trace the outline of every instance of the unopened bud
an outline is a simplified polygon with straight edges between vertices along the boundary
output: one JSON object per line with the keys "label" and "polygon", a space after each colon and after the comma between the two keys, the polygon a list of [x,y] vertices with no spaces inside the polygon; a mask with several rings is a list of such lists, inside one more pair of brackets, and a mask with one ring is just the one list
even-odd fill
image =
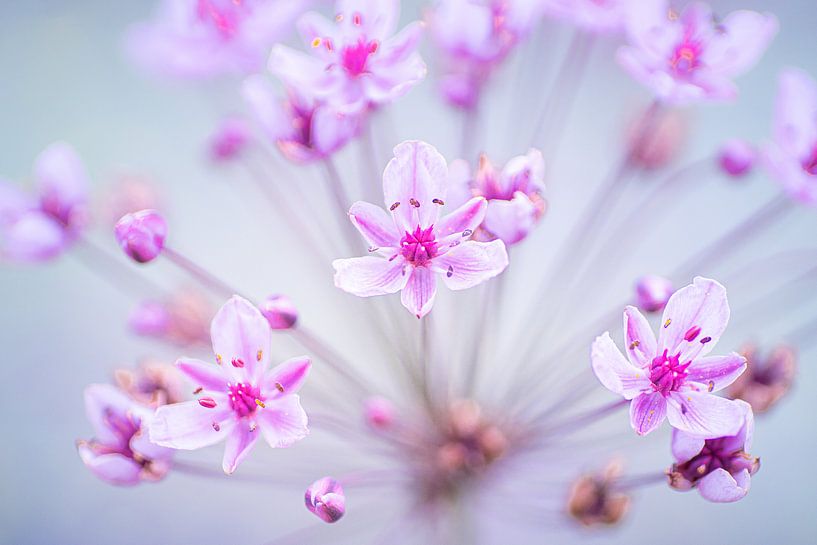
{"label": "unopened bud", "polygon": [[269,323],[270,327],[275,330],[283,330],[292,328],[296,324],[298,317],[298,311],[290,299],[284,295],[271,295],[266,298],[260,306],[260,310]]}
{"label": "unopened bud", "polygon": [[332,477],[325,477],[312,483],[305,492],[305,504],[308,510],[327,523],[334,523],[344,516],[345,512],[345,497],[343,489],[340,483]]}
{"label": "unopened bud", "polygon": [[635,286],[636,294],[636,305],[642,310],[648,312],[655,312],[663,309],[673,292],[672,284],[665,278],[654,275],[645,275],[638,279]]}
{"label": "unopened bud", "polygon": [[147,209],[124,215],[117,223],[115,227],[115,235],[118,242],[125,253],[134,260],[140,263],[146,263],[156,258],[162,251],[167,233],[167,223],[157,210]]}
{"label": "unopened bud", "polygon": [[718,161],[721,168],[725,173],[735,178],[744,176],[750,172],[754,165],[757,155],[753,146],[742,140],[735,139],[727,142],[723,145],[719,153]]}

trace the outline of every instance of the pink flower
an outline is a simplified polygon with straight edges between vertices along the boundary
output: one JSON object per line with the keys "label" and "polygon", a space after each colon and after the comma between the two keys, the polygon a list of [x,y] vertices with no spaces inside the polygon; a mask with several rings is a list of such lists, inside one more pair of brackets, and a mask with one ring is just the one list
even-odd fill
{"label": "pink flower", "polygon": [[73,148],[64,143],[55,143],[44,150],[37,159],[34,166],[35,193],[31,196],[11,182],[0,179],[0,258],[20,262],[40,262],[59,256],[74,240],[87,221],[88,177],[83,165]]}
{"label": "pink flower", "polygon": [[331,477],[325,477],[313,483],[309,486],[305,493],[305,504],[308,510],[320,518],[325,522],[330,523],[336,523],[345,513],[345,497],[343,489],[340,482]]}
{"label": "pink flower", "polygon": [[199,291],[184,289],[161,301],[151,300],[142,301],[129,315],[129,327],[135,334],[160,340],[181,346],[198,347],[210,345],[209,325],[215,312],[207,298]]}
{"label": "pink flower", "polygon": [[637,80],[651,89],[660,100],[671,103],[687,103],[705,100],[714,101],[735,99],[737,91],[732,79],[749,69],[760,57],[777,31],[777,22],[773,15],[748,11],[735,11],[719,22],[715,20],[709,6],[703,3],[693,3],[679,15],[670,9],[668,0],[646,0],[632,3],[627,16],[628,45],[618,50],[618,62]]}
{"label": "pink flower", "polygon": [[351,221],[370,245],[370,252],[377,255],[355,258],[334,260],[335,285],[347,292],[364,297],[394,293],[402,290],[402,304],[414,315],[421,318],[430,311],[436,295],[436,274],[441,275],[444,283],[453,291],[472,287],[501,273],[509,263],[504,243],[499,240],[487,243],[469,240],[475,229],[482,223],[488,205],[484,197],[475,197],[440,219],[440,209],[444,206],[448,174],[445,159],[431,146],[423,142],[407,141],[394,148],[394,156],[385,169],[383,176],[384,197],[391,217],[377,206],[364,202],[354,203],[349,212]]}
{"label": "pink flower", "polygon": [[389,103],[403,95],[425,77],[426,67],[416,50],[422,33],[422,25],[416,21],[392,37],[399,17],[399,2],[395,0],[339,0],[336,5],[337,14],[334,24],[316,13],[308,13],[299,20],[298,28],[313,55],[307,55],[282,45],[274,46],[267,67],[289,85],[343,113],[359,113],[370,107]]}
{"label": "pink flower", "polygon": [[274,142],[288,159],[296,162],[303,163],[326,157],[339,150],[351,139],[356,136],[359,130],[359,118],[355,115],[339,113],[328,106],[320,103],[293,89],[289,93],[289,98],[283,101],[277,97],[271,85],[263,76],[256,75],[246,79],[241,90],[244,98],[252,110],[255,118],[268,138]]}
{"label": "pink flower", "polygon": [[85,402],[87,415],[94,428],[96,437],[89,441],[81,440],[77,442],[78,452],[84,464],[98,477],[112,484],[121,485],[134,485],[144,481],[156,481],[162,479],[169,469],[172,455],[172,450],[150,443],[145,427],[152,417],[153,409],[136,402],[114,386],[94,383],[85,389]]}
{"label": "pink flower", "polygon": [[131,57],[145,68],[162,75],[186,78],[208,77],[234,73],[250,73],[261,68],[271,46],[287,36],[291,30],[293,21],[302,13],[308,2],[301,0],[161,0],[152,22],[134,25],[127,36],[126,47]]}
{"label": "pink flower", "polygon": [[817,82],[805,72],[794,68],[786,70],[781,74],[776,102],[772,142],[765,146],[764,155],[765,167],[786,192],[799,201],[811,205],[817,204]]}
{"label": "pink flower", "polygon": [[593,33],[611,33],[621,31],[624,26],[626,11],[628,0],[543,0],[545,13],[550,16],[562,20]]}
{"label": "pink flower", "polygon": [[681,490],[697,488],[702,497],[709,501],[719,503],[735,502],[743,498],[749,492],[751,476],[759,470],[759,459],[747,454],[751,447],[754,428],[754,422],[751,405],[741,400],[734,402],[741,410],[740,427],[736,433],[726,436],[710,439],[705,439],[677,430],[673,430],[672,449],[676,462],[668,473],[671,487]]}
{"label": "pink flower", "polygon": [[288,447],[308,434],[307,417],[296,393],[303,383],[311,364],[307,357],[293,358],[272,369],[267,370],[271,332],[268,322],[253,305],[239,296],[233,296],[218,312],[211,323],[211,334],[216,361],[214,365],[196,359],[182,358],[177,361],[177,366],[196,386],[197,400],[159,407],[150,426],[150,439],[159,445],[177,449],[194,450],[227,439],[222,468],[230,475],[251,450],[260,433],[272,448]]}
{"label": "pink flower", "polygon": [[224,119],[211,136],[209,144],[209,157],[216,162],[225,162],[236,158],[245,151],[251,141],[251,137],[249,128],[244,120],[238,117],[229,117]]}
{"label": "pink flower", "polygon": [[485,219],[475,233],[475,238],[484,242],[499,239],[509,245],[521,242],[531,232],[544,214],[546,203],[542,195],[544,191],[544,162],[541,152],[532,148],[526,156],[518,156],[507,162],[501,171],[497,170],[485,154],[480,156],[478,170],[472,175],[466,162],[461,160],[452,163],[449,172],[452,189],[459,194],[453,200],[456,205],[468,198],[482,196],[488,201]]}
{"label": "pink flower", "polygon": [[433,38],[438,48],[443,51],[445,67],[441,82],[443,94],[452,104],[465,108],[474,107],[482,87],[498,64],[507,57],[515,44],[526,35],[537,21],[540,9],[539,0],[440,0],[430,14],[429,21]]}
{"label": "pink flower", "polygon": [[624,330],[627,358],[623,356],[607,333],[597,338],[592,346],[592,367],[599,381],[609,390],[631,400],[630,413],[632,427],[640,436],[655,430],[666,417],[674,428],[699,436],[716,437],[736,434],[741,424],[741,409],[735,402],[710,394],[728,386],[737,379],[746,368],[746,359],[735,352],[725,356],[706,356],[725,330],[730,314],[725,288],[714,280],[696,277],[692,284],[677,291],[670,299],[665,308],[657,341],[646,319],[636,308],[628,306],[624,313]]}
{"label": "pink flower", "polygon": [[125,254],[138,263],[147,263],[157,258],[163,249],[167,233],[167,224],[164,218],[158,211],[149,209],[127,214],[120,219],[115,226],[115,234],[117,241]]}

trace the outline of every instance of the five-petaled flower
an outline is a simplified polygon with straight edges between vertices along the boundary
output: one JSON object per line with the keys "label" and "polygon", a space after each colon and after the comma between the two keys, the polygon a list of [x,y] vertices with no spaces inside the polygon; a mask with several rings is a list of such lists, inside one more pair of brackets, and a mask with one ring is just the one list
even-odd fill
{"label": "five-petaled flower", "polygon": [[630,3],[626,22],[629,44],[618,50],[618,62],[637,80],[651,89],[661,101],[678,104],[704,100],[719,101],[735,99],[738,90],[731,79],[750,69],[763,53],[778,30],[775,16],[744,10],[733,12],[719,22],[715,21],[710,6],[699,2],[691,4],[680,15],[670,9],[669,0],[644,0]]}
{"label": "five-petaled flower", "polygon": [[707,356],[725,330],[730,314],[725,287],[713,280],[696,276],[692,284],[677,291],[670,299],[665,308],[657,341],[645,317],[634,307],[628,306],[624,313],[624,331],[627,359],[623,355],[606,332],[593,342],[591,354],[593,370],[602,384],[610,390],[631,400],[630,415],[632,427],[641,436],[657,428],[666,417],[674,428],[702,437],[734,436],[742,422],[742,411],[737,403],[711,394],[733,383],[746,368],[746,359],[735,352],[725,356]]}
{"label": "five-petaled flower", "polygon": [[751,405],[741,400],[735,402],[741,411],[741,425],[736,433],[728,436],[706,439],[673,429],[672,450],[676,462],[668,472],[670,486],[679,490],[687,490],[697,488],[702,497],[712,502],[723,503],[738,501],[749,492],[751,476],[758,471],[760,464],[759,459],[748,454],[751,447],[754,429],[754,421]]}
{"label": "five-petaled flower", "polygon": [[0,178],[0,259],[19,262],[41,262],[58,256],[75,240],[86,222],[88,198],[87,190],[88,182],[87,174],[81,161],[72,147],[64,143],[55,143],[44,150],[37,159],[34,166],[35,196],[30,196],[15,184]]}
{"label": "five-petaled flower", "polygon": [[370,245],[369,252],[380,255],[334,260],[335,285],[345,291],[363,297],[395,293],[402,290],[402,304],[420,319],[431,310],[436,294],[436,274],[440,274],[445,284],[452,290],[467,289],[501,273],[509,263],[504,243],[499,240],[487,243],[471,240],[472,235],[485,216],[487,203],[484,197],[475,197],[447,215],[440,217],[440,211],[445,203],[448,173],[445,159],[429,144],[416,141],[406,141],[394,148],[394,156],[383,173],[383,186],[386,205],[391,213],[391,217],[377,206],[364,202],[354,202],[349,212],[351,221]]}
{"label": "five-petaled flower", "polygon": [[531,148],[527,155],[515,157],[506,163],[502,170],[497,170],[485,154],[481,155],[479,161],[479,167],[475,173],[471,174],[468,164],[461,160],[452,162],[449,172],[452,193],[456,192],[464,195],[459,198],[454,197],[454,204],[458,204],[473,196],[483,196],[488,202],[484,220],[475,233],[475,239],[486,241],[499,239],[509,245],[521,242],[537,224],[545,212],[546,202],[543,197],[544,189],[544,160],[540,151]]}
{"label": "five-petaled flower", "polygon": [[304,54],[283,45],[276,45],[273,49],[267,66],[291,88],[296,88],[344,113],[359,113],[370,107],[388,103],[401,96],[426,76],[426,67],[416,50],[423,30],[419,22],[412,23],[392,38],[399,16],[399,2],[395,0],[339,0],[336,7],[335,25],[317,13],[307,13],[299,21],[298,28],[312,55]]}
{"label": "five-petaled flower", "polygon": [[293,358],[268,371],[271,329],[267,321],[256,307],[239,296],[233,296],[218,312],[210,325],[216,364],[188,358],[178,359],[177,366],[196,386],[197,399],[158,408],[150,427],[150,439],[159,445],[180,449],[198,449],[226,439],[223,467],[226,474],[232,473],[253,447],[260,433],[272,448],[289,446],[308,435],[307,418],[296,393],[303,383],[310,367],[310,360],[305,357]]}
{"label": "five-petaled flower", "polygon": [[77,441],[77,449],[84,464],[98,477],[112,484],[121,485],[134,485],[144,481],[157,481],[164,477],[170,467],[173,451],[152,443],[148,438],[147,426],[153,415],[153,408],[139,403],[114,386],[103,384],[92,384],[85,389],[85,402],[87,416],[93,426],[96,435],[94,439]]}
{"label": "five-petaled flower", "polygon": [[817,83],[811,76],[799,69],[789,68],[780,75],[774,115],[773,139],[764,149],[764,162],[767,169],[776,181],[782,185],[786,192],[799,201],[811,205],[817,204]]}

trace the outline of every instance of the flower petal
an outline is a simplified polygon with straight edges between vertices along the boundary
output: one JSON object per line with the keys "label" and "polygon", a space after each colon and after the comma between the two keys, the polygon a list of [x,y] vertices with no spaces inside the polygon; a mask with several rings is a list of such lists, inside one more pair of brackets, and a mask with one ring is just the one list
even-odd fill
{"label": "flower petal", "polygon": [[241,95],[252,111],[255,119],[268,137],[273,141],[292,138],[294,133],[292,121],[287,114],[279,98],[275,93],[272,85],[263,75],[253,75],[244,80],[241,87]]}
{"label": "flower petal", "polygon": [[[221,364],[237,381],[249,380],[254,383],[266,367],[269,357],[271,333],[269,324],[258,309],[245,299],[236,294],[222,306],[211,322],[211,335],[214,353]],[[241,364],[235,365],[231,362],[241,360]]]}
{"label": "flower petal", "polygon": [[624,357],[607,332],[596,338],[591,348],[591,361],[593,370],[597,378],[607,389],[628,399],[632,399],[650,388],[651,383],[645,371],[633,365]]}
{"label": "flower petal", "polygon": [[468,289],[500,274],[508,265],[508,255],[504,244],[500,239],[490,242],[466,241],[452,248],[445,253],[434,258],[432,262],[433,270],[442,275],[443,281],[449,289],[456,290]]}
{"label": "flower petal", "polygon": [[300,403],[299,397],[296,393],[275,399],[267,403],[266,407],[257,411],[256,416],[259,428],[267,443],[273,448],[284,448],[289,446],[308,435],[308,418]]}
{"label": "flower petal", "polygon": [[67,224],[71,219],[71,214],[75,208],[86,203],[88,196],[88,175],[80,158],[71,146],[62,142],[57,142],[45,149],[37,158],[34,169],[34,175],[43,208],[54,214]]}
{"label": "flower petal", "polygon": [[232,417],[232,410],[226,395],[217,399],[217,404],[215,408],[206,408],[202,406],[195,400],[159,407],[150,423],[149,437],[152,442],[162,446],[178,449],[193,450],[214,444],[224,439],[237,421]]}
{"label": "flower petal", "polygon": [[66,237],[63,228],[51,217],[38,211],[28,211],[12,223],[4,227],[0,233],[0,257],[13,261],[28,263],[45,261],[59,255],[66,245]]}
{"label": "flower petal", "polygon": [[358,201],[353,204],[349,211],[349,216],[351,221],[366,240],[368,244],[375,248],[388,247],[394,248],[398,247],[401,233],[398,232],[393,220],[382,208],[366,202]]}
{"label": "flower petal", "polygon": [[643,393],[634,398],[631,402],[630,407],[630,415],[631,425],[638,435],[645,435],[656,429],[664,420],[667,413],[667,401],[661,394],[657,392],[651,393]]}
{"label": "flower petal", "polygon": [[261,390],[266,396],[279,397],[293,393],[300,389],[311,367],[311,362],[309,358],[305,356],[290,359],[280,364],[268,372],[263,381]]}
{"label": "flower petal", "polygon": [[772,14],[763,14],[747,10],[740,10],[731,13],[718,25],[719,31],[714,34],[706,47],[704,58],[706,64],[721,73],[730,76],[737,75],[747,70],[758,61],[779,29],[777,20]]}
{"label": "flower petal", "polygon": [[269,71],[281,79],[290,87],[307,91],[310,95],[321,96],[334,89],[333,74],[326,70],[325,62],[312,56],[283,45],[278,44],[273,47],[267,64]]}
{"label": "flower petal", "polygon": [[225,391],[228,380],[223,368],[219,365],[205,362],[197,359],[187,358],[181,358],[176,361],[176,365],[181,372],[197,387],[202,387],[206,390],[221,392]]}
{"label": "flower petal", "polygon": [[687,462],[699,454],[702,450],[705,444],[705,439],[673,428],[671,445],[672,453],[676,462],[680,464]]}
{"label": "flower petal", "polygon": [[532,200],[524,193],[517,191],[511,200],[494,199],[489,202],[483,226],[492,236],[497,238],[509,245],[521,242],[530,233],[537,223],[539,218],[539,210]]}
{"label": "flower petal", "polygon": [[401,297],[401,301],[404,307],[420,319],[430,311],[434,303],[436,292],[436,279],[432,270],[424,267],[411,268],[410,275],[406,284],[402,290]]}
{"label": "flower petal", "polygon": [[123,486],[131,486],[140,483],[141,466],[132,459],[118,453],[103,454],[99,456],[88,444],[82,443],[78,447],[78,452],[83,462],[90,471],[99,478],[111,484]]}
{"label": "flower petal", "polygon": [[332,264],[335,270],[334,282],[335,286],[347,292],[361,297],[365,297],[395,293],[403,288],[408,280],[408,274],[404,272],[405,262],[400,256],[391,261],[383,258],[372,256],[335,260]]}
{"label": "flower petal", "polygon": [[725,356],[713,356],[700,358],[693,360],[688,369],[687,381],[696,382],[702,384],[707,387],[709,392],[718,391],[732,384],[747,368],[747,363],[746,358],[735,352]]}
{"label": "flower petal", "polygon": [[732,401],[709,393],[692,391],[670,392],[668,400],[667,418],[673,427],[691,434],[707,438],[713,438],[731,436],[736,435],[744,421],[743,411],[739,404]]}
{"label": "flower petal", "polygon": [[[480,224],[484,219],[488,204],[485,198],[481,197],[474,197],[450,213],[442,217],[437,224],[435,230],[437,238],[441,244],[449,242],[449,238],[457,240],[463,237],[467,239]],[[471,232],[467,234],[462,234],[465,232]]]}
{"label": "flower petal", "polygon": [[[691,284],[675,292],[669,300],[664,310],[659,337],[659,351],[668,350],[670,355],[681,352],[681,361],[688,361],[694,359],[699,355],[706,355],[717,342],[724,331],[729,320],[730,311],[726,295],[726,289],[717,281],[697,276]],[[701,329],[691,341],[685,341],[685,336],[695,327]]]}
{"label": "flower petal", "polygon": [[698,483],[697,487],[702,497],[709,501],[719,503],[728,503],[737,501],[743,498],[749,491],[751,479],[749,472],[745,469],[733,476],[723,468],[718,468],[701,479]]}
{"label": "flower petal", "polygon": [[86,415],[94,430],[96,440],[102,444],[122,446],[120,436],[111,429],[110,415],[124,419],[136,404],[121,389],[109,384],[91,384],[85,388],[84,396]]}
{"label": "flower petal", "polygon": [[418,226],[426,228],[437,222],[440,206],[432,201],[436,199],[444,201],[446,196],[447,168],[445,159],[435,148],[423,142],[415,141],[405,141],[394,148],[394,158],[390,160],[383,174],[383,185],[386,207],[391,210],[395,223],[401,230],[411,232]]}
{"label": "flower petal", "polygon": [[258,431],[250,431],[249,423],[245,420],[240,420],[229,433],[227,437],[223,459],[223,471],[228,475],[232,474],[240,463],[243,461],[252,449],[259,436]]}
{"label": "flower petal", "polygon": [[[817,83],[807,72],[794,68],[788,68],[782,72],[779,78],[778,89],[775,101],[774,130],[774,142],[788,155],[800,160],[810,153],[817,138],[817,123],[815,119],[817,115]],[[797,171],[802,172],[801,168]]]}
{"label": "flower petal", "polygon": [[632,306],[626,306],[624,313],[624,327],[626,350],[627,355],[631,363],[637,367],[644,368],[648,366],[657,353],[657,345],[655,336],[648,322],[638,309]]}

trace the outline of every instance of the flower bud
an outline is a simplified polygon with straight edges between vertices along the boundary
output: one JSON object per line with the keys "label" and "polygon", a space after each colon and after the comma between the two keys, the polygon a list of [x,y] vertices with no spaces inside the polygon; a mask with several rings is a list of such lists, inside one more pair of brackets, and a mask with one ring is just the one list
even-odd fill
{"label": "flower bud", "polygon": [[261,312],[269,323],[270,327],[274,330],[283,330],[292,328],[296,324],[298,317],[298,312],[291,300],[286,295],[271,295],[266,298],[259,307]]}
{"label": "flower bud", "polygon": [[[646,112],[634,121],[629,133],[631,159],[639,166],[645,169],[660,169],[675,159],[686,140],[688,125],[686,120],[681,112],[673,110],[656,113],[654,118],[650,118]],[[643,134],[646,130],[650,134]]]}
{"label": "flower bud", "polygon": [[153,260],[160,254],[163,248],[167,232],[167,225],[165,220],[156,210],[148,209],[124,215],[117,223],[115,227],[115,235],[118,242],[125,253],[134,260],[140,263],[145,263]]}
{"label": "flower bud", "polygon": [[345,512],[345,497],[342,486],[338,481],[331,477],[325,477],[312,483],[305,492],[305,504],[308,510],[327,523],[334,523],[344,516]]}
{"label": "flower bud", "polygon": [[657,312],[664,308],[673,292],[672,284],[665,278],[654,275],[645,275],[638,279],[635,286],[636,294],[636,305],[642,310],[648,312]]}
{"label": "flower bud", "polygon": [[220,125],[211,138],[209,146],[209,155],[212,160],[218,162],[228,161],[235,158],[244,151],[250,139],[250,133],[246,123],[241,118],[228,118]]}
{"label": "flower bud", "polygon": [[626,495],[614,489],[614,483],[621,475],[621,465],[617,462],[611,462],[602,473],[584,475],[578,478],[573,484],[568,501],[567,510],[570,516],[584,526],[611,525],[618,523],[624,516],[629,508],[630,498]]}
{"label": "flower bud", "polygon": [[734,139],[725,143],[720,150],[718,159],[721,169],[727,174],[733,177],[742,177],[749,173],[754,165],[756,158],[756,151],[750,144],[742,140]]}
{"label": "flower bud", "polygon": [[795,351],[790,347],[783,345],[777,347],[770,353],[763,357],[755,346],[748,345],[741,350],[741,354],[747,359],[747,369],[734,383],[727,388],[726,395],[733,399],[740,399],[748,402],[756,413],[762,413],[767,411],[789,392],[795,379],[797,364],[797,357]]}
{"label": "flower bud", "polygon": [[395,409],[391,401],[383,397],[377,396],[368,398],[364,403],[364,416],[367,423],[373,428],[380,430],[387,429],[393,425],[395,418]]}

